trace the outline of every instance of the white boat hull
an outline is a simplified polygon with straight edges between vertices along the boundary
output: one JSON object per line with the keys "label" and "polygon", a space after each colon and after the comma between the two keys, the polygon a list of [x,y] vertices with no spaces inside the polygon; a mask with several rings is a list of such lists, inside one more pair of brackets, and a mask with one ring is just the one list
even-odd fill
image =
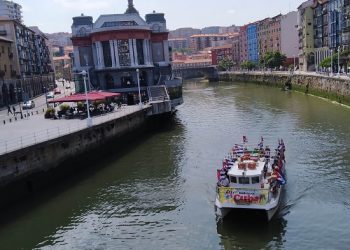
{"label": "white boat hull", "polygon": [[280,198],[282,190],[282,188],[278,189],[278,193],[275,198],[273,198],[270,202],[265,205],[257,205],[253,204],[249,205],[238,205],[234,204],[226,205],[221,204],[217,196],[215,203],[215,205],[217,214],[222,218],[225,218],[231,211],[238,210],[245,210],[250,211],[252,210],[265,212],[267,220],[270,221],[276,213],[279,207],[280,202]]}

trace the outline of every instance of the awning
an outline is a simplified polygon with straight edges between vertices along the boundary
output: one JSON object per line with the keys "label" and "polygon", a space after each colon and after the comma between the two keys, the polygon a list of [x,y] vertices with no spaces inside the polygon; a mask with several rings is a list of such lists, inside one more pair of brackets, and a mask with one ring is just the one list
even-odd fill
{"label": "awning", "polygon": [[104,100],[108,98],[120,96],[122,94],[118,93],[107,92],[97,91],[87,92],[87,97],[86,99],[86,95],[83,93],[76,94],[69,96],[56,99],[51,99],[53,100],[48,101],[48,103],[54,103],[73,102],[84,102],[87,98],[89,101],[93,101]]}

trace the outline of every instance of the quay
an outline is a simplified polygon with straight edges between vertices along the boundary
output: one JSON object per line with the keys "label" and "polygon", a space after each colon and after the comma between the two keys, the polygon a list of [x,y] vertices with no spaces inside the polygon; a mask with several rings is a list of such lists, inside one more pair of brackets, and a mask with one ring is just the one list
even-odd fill
{"label": "quay", "polygon": [[260,84],[264,84],[270,86],[275,86],[284,89],[294,90],[321,97],[337,102],[341,104],[350,105],[350,78],[345,75],[339,75],[341,76],[333,75],[334,76],[307,72],[296,72],[292,73],[284,71],[233,71],[229,72],[223,72],[219,74],[219,81],[240,82],[248,82]]}
{"label": "quay", "polygon": [[[44,119],[44,115],[34,115],[27,119],[20,120],[5,125],[1,125],[0,136],[0,193],[3,202],[0,204],[0,208],[7,205],[11,201],[16,201],[17,195],[21,197],[31,192],[34,183],[32,182],[39,176],[44,179],[53,172],[58,171],[62,168],[64,175],[69,175],[75,167],[79,168],[83,159],[79,160],[82,155],[91,153],[93,151],[99,152],[101,146],[109,142],[114,141],[142,129],[146,122],[149,113],[152,109],[151,104],[145,104],[141,106],[137,105],[128,106],[124,106],[109,114],[93,117],[93,126],[88,128],[86,120],[74,119],[59,119],[55,120],[51,119]],[[65,163],[69,162],[72,160],[79,163],[71,169],[66,169]]]}

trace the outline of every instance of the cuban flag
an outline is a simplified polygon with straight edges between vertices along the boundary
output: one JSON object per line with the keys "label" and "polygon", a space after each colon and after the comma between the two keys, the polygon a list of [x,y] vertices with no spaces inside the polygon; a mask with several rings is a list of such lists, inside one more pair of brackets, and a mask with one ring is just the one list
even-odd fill
{"label": "cuban flag", "polygon": [[275,172],[277,173],[275,173],[277,177],[277,181],[278,181],[280,185],[285,185],[286,183],[286,181],[282,174],[278,171]]}
{"label": "cuban flag", "polygon": [[259,148],[262,149],[263,149],[263,144],[264,140],[262,136],[261,139],[261,140],[259,144],[258,145]]}

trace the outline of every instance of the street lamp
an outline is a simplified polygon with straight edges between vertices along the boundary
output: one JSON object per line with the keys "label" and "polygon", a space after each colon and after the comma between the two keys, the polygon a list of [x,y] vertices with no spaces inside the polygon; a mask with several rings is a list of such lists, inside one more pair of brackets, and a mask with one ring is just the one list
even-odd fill
{"label": "street lamp", "polygon": [[330,76],[333,76],[333,51],[331,48],[331,69]]}
{"label": "street lamp", "polygon": [[88,115],[87,120],[87,127],[91,127],[92,125],[92,118],[90,116],[89,104],[88,99],[87,90],[86,79],[87,73],[84,69],[81,73],[83,76],[84,84],[85,96],[86,100],[87,114]]}
{"label": "street lamp", "polygon": [[295,55],[293,55],[293,74],[295,70]]}
{"label": "street lamp", "polygon": [[140,82],[139,73],[139,69],[136,69],[137,77],[138,90],[139,96],[139,106],[141,109],[142,105],[141,95],[140,86]]}
{"label": "street lamp", "polygon": [[340,75],[340,46],[338,46],[338,78]]}

